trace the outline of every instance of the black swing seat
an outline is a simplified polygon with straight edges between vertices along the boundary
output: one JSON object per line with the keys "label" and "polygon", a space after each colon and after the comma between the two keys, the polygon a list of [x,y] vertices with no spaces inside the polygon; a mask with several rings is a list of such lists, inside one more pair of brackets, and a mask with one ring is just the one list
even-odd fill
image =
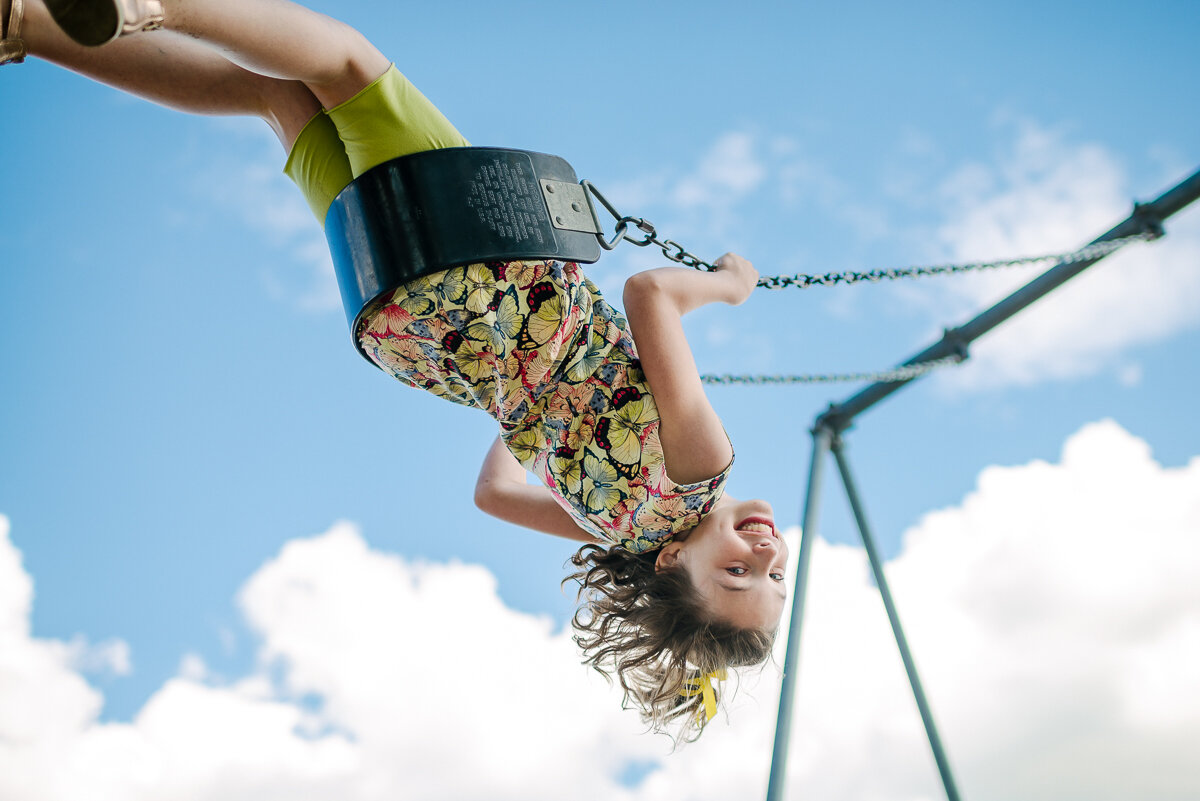
{"label": "black swing seat", "polygon": [[377,298],[417,278],[469,263],[547,259],[591,263],[600,259],[599,224],[572,167],[560,157],[534,152],[510,149],[473,147],[432,150],[409,155],[381,164],[358,177],[336,197],[326,217],[325,230],[352,336],[356,336],[360,315]]}

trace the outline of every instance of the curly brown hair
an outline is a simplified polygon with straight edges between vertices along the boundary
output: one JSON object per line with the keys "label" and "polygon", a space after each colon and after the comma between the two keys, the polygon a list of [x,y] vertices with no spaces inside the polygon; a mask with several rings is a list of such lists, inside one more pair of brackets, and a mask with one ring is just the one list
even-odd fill
{"label": "curly brown hair", "polygon": [[611,680],[614,672],[624,692],[623,707],[636,706],[645,722],[652,730],[669,734],[677,743],[697,740],[707,722],[701,695],[683,692],[690,682],[719,669],[763,664],[770,658],[776,631],[741,628],[710,618],[700,595],[683,566],[656,570],[657,550],[636,554],[617,546],[608,548],[588,543],[569,560],[578,570],[563,581],[575,580],[579,585],[578,598],[582,603],[571,621],[577,632],[574,639],[584,652],[584,661]]}

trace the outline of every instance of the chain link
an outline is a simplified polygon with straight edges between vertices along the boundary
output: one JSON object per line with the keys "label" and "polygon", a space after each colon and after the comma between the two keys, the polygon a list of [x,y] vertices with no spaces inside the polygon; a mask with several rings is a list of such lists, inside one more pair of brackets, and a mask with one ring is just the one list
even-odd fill
{"label": "chain link", "polygon": [[787,375],[754,375],[706,374],[701,376],[702,382],[712,385],[761,385],[776,384],[780,385],[846,382],[898,382],[910,380],[942,367],[961,363],[966,358],[958,353],[953,355],[883,371],[839,374]]}

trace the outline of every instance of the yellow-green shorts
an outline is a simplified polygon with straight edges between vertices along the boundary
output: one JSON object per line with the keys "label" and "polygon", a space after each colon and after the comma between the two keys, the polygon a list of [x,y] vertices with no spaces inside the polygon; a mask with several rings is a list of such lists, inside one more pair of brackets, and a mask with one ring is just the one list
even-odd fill
{"label": "yellow-green shorts", "polygon": [[336,196],[355,178],[381,163],[416,152],[451,147],[462,147],[470,145],[439,110],[392,65],[383,75],[350,99],[330,110],[318,114],[300,131],[283,170],[300,188],[318,221],[323,225],[329,208]]}

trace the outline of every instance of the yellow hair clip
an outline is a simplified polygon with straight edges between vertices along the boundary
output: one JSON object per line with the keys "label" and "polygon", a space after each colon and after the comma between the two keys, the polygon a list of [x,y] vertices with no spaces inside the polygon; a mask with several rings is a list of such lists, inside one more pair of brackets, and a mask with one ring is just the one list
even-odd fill
{"label": "yellow hair clip", "polygon": [[703,708],[697,712],[697,722],[703,725],[712,719],[716,714],[716,695],[712,684],[713,680],[725,681],[727,677],[726,669],[720,669],[700,676],[686,679],[680,693],[684,697],[702,696]]}

